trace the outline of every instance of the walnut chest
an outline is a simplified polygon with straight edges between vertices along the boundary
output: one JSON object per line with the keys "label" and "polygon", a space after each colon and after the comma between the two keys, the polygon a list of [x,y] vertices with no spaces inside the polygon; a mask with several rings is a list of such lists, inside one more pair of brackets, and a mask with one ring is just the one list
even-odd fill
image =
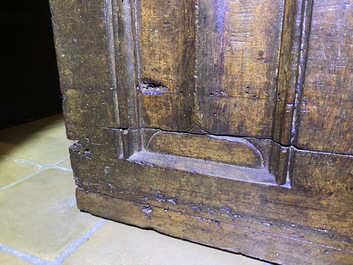
{"label": "walnut chest", "polygon": [[51,0],[52,17],[68,137],[78,142],[70,148],[72,165],[77,188],[76,196],[79,209],[117,221],[156,230],[169,235],[282,264],[353,264],[353,2],[337,0],[248,0]]}

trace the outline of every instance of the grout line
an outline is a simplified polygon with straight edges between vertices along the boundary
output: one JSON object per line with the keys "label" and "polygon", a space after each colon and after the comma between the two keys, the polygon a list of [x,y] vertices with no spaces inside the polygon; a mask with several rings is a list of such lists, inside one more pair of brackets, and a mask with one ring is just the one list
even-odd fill
{"label": "grout line", "polygon": [[1,157],[15,161],[24,163],[38,166],[47,167],[56,167],[57,165],[57,164],[61,163],[70,157],[68,157],[68,156],[63,159],[60,160],[53,163],[47,163],[36,161],[20,158],[13,157],[5,155],[0,155],[0,159]]}
{"label": "grout line", "polygon": [[65,158],[58,161],[50,164],[37,161],[29,160],[26,159],[13,157],[4,155],[0,155],[0,159],[3,158],[11,160],[16,162],[20,162],[26,164],[33,165],[41,167],[52,168],[60,169],[66,171],[72,171],[72,168],[70,167],[60,166],[59,164],[63,162],[68,159],[69,159],[69,157],[65,157]]}
{"label": "grout line", "polygon": [[13,248],[3,244],[0,244],[0,251],[4,252],[21,259],[36,265],[48,265],[51,263],[48,261],[32,255],[28,253]]}
{"label": "grout line", "polygon": [[[36,165],[42,167],[42,168],[29,175],[26,176],[20,179],[5,186],[1,187],[0,186],[0,191],[2,191],[20,183],[46,170],[51,169],[58,169],[60,170],[72,172],[72,169],[66,168],[67,167],[55,166],[51,166],[43,164],[40,164],[30,163],[28,164]],[[22,162],[20,158],[18,161]],[[14,159],[15,161],[17,160],[15,159]]]}
{"label": "grout line", "polygon": [[66,260],[75,250],[79,247],[91,236],[100,228],[105,224],[107,223],[107,220],[103,219],[101,219],[97,221],[95,225],[91,227],[88,231],[75,241],[71,244],[53,260],[51,264],[56,265],[62,264],[62,262]]}
{"label": "grout line", "polygon": [[52,167],[55,168],[67,171],[71,171],[71,172],[73,171],[70,165],[70,168],[68,168],[64,166],[62,166],[58,165],[68,159],[70,159],[69,155],[68,157],[65,158],[60,160],[61,161],[56,162],[52,164]]}
{"label": "grout line", "polygon": [[57,169],[65,171],[73,172],[72,168],[69,168],[61,166],[54,166],[49,168],[56,169]]}
{"label": "grout line", "polygon": [[13,186],[18,184],[38,174],[48,169],[48,167],[43,166],[43,168],[33,173],[14,182],[12,182],[12,183],[0,188],[0,191],[2,191]]}
{"label": "grout line", "polygon": [[58,161],[51,164],[53,166],[57,165],[63,162],[68,159],[69,159],[69,154],[68,156]]}

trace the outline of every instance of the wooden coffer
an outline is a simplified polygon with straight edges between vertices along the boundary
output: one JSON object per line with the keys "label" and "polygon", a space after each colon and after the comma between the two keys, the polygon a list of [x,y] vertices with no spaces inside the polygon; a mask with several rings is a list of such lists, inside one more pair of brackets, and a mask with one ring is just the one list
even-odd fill
{"label": "wooden coffer", "polygon": [[282,264],[353,264],[353,9],[353,1],[348,0],[64,0],[50,0],[68,138],[78,142],[70,148],[78,208],[96,215],[141,227],[153,229],[172,236]]}

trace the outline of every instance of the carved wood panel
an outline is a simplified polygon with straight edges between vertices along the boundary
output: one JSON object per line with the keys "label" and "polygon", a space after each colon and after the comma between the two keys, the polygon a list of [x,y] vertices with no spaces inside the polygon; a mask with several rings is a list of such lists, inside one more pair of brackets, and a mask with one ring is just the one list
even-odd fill
{"label": "carved wood panel", "polygon": [[[249,2],[239,3],[235,1],[165,1],[161,6],[149,1],[140,1],[135,4],[137,34],[135,38],[135,50],[138,81],[141,126],[167,130],[186,131],[195,126],[209,133],[216,134],[270,138],[274,110],[276,102],[275,98],[281,31],[283,16],[283,1],[278,3],[270,1]],[[261,13],[271,14],[264,18]]]}
{"label": "carved wood panel", "polygon": [[297,146],[304,149],[325,151],[329,152],[345,154],[352,154],[353,148],[352,144],[351,121],[353,117],[352,107],[353,97],[353,35],[351,34],[353,30],[353,22],[351,18],[353,15],[353,3],[350,1],[334,1],[314,1],[313,7],[311,28],[310,29],[310,40],[308,46],[305,79],[303,86],[303,95],[301,100],[298,130]]}
{"label": "carved wood panel", "polygon": [[[227,148],[234,148],[233,141],[246,142],[242,137],[271,138],[276,102],[276,95],[284,2],[275,3],[270,1],[262,2],[239,3],[235,1],[165,1],[159,6],[150,1],[126,2],[116,2],[108,3],[107,19],[109,23],[110,50],[112,54],[110,63],[112,75],[116,76],[120,119],[122,128],[152,128],[164,131],[177,131],[185,133],[174,140],[179,141],[184,137],[192,138],[187,133],[210,135],[208,141],[216,143],[215,135],[226,135],[230,140]],[[130,138],[133,143],[127,157],[146,148],[144,138],[149,136],[142,130]],[[270,167],[268,162],[263,168],[275,174],[273,181],[284,185],[287,178],[274,167]],[[240,148],[235,154],[239,160],[247,160]],[[276,153],[271,160],[268,156],[270,150],[266,150],[266,161],[278,161]],[[271,16],[261,17],[262,12],[267,12]],[[218,151],[218,156],[227,156],[222,151]],[[245,165],[232,163],[236,166]],[[267,149],[273,149],[269,144]],[[210,161],[216,161],[213,156]]]}

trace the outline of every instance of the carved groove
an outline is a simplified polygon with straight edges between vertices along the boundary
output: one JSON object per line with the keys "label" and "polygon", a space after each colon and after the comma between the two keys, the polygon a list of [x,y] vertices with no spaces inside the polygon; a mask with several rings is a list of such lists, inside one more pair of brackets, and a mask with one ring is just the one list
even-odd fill
{"label": "carved groove", "polygon": [[[284,22],[282,32],[281,55],[279,69],[279,79],[277,85],[277,99],[273,130],[273,138],[274,142],[271,151],[270,171],[276,176],[277,183],[281,185],[287,182],[291,183],[291,168],[293,156],[292,149],[287,147],[296,145],[298,135],[297,135],[301,101],[303,92],[303,87],[306,67],[307,49],[310,31],[313,0],[308,0],[298,1],[287,0],[285,5]],[[288,69],[289,69],[296,73],[296,77],[290,76]],[[293,69],[293,65],[297,65],[295,71]],[[299,56],[296,59],[293,55]],[[280,144],[288,146],[280,146]],[[294,21],[299,18],[299,21]]]}
{"label": "carved groove", "polygon": [[120,124],[120,116],[118,98],[117,80],[116,71],[116,58],[115,47],[114,40],[115,42],[114,24],[114,20],[113,15],[114,11],[113,4],[111,0],[105,0],[105,6],[106,10],[104,14],[105,14],[106,26],[106,32],[108,47],[108,61],[111,86],[113,100],[115,115],[113,115],[113,119],[116,119],[117,124]]}
{"label": "carved groove", "polygon": [[259,151],[249,142],[241,138],[221,136],[188,134],[182,133],[161,133],[161,132],[154,135],[151,139],[146,149],[152,152],[188,157],[234,165],[255,168],[259,168],[263,167],[263,160]]}
{"label": "carved groove", "polygon": [[295,42],[293,43],[295,33],[297,25],[295,20],[297,15],[297,1],[293,0],[286,0],[284,10],[281,43],[278,72],[278,79],[276,87],[276,101],[272,140],[278,143],[286,145],[290,145],[290,131],[293,112],[294,90],[290,82],[291,74],[290,70],[293,64],[297,65],[296,58],[292,58],[292,54],[296,52],[296,48]]}
{"label": "carved groove", "polygon": [[241,167],[228,164],[220,163],[193,158],[169,155],[145,151],[141,151],[135,153],[127,159],[128,161],[139,164],[151,167],[157,166],[169,169],[174,169],[203,175],[223,178],[267,185],[277,185],[273,176],[269,173],[267,169],[261,168],[256,168]]}
{"label": "carved groove", "polygon": [[[275,82],[265,84],[265,70],[272,76],[270,80],[275,80],[276,71],[267,65],[273,61],[273,68],[278,68],[278,52],[275,47],[281,45],[280,37],[275,35],[267,39],[262,30],[254,28],[245,31],[234,22],[249,23],[242,14],[257,14],[257,9],[249,3],[242,3],[238,12],[232,13],[234,3],[224,3],[208,0],[202,1],[196,0],[192,3],[185,1],[178,2],[177,7],[173,6],[173,12],[168,12],[169,19],[161,20],[157,13],[162,8],[135,0],[128,2],[112,0],[116,3],[117,19],[115,24],[116,38],[118,75],[119,106],[122,120],[126,122],[120,127],[133,129],[135,133],[128,133],[123,142],[124,157],[128,158],[147,147],[142,144],[147,142],[141,128],[156,128],[168,131],[191,132],[195,135],[204,134],[231,135],[270,138],[272,118],[270,114],[254,111],[261,109],[273,109],[276,105],[271,98],[274,94]],[[263,167],[263,160],[259,151],[250,152],[251,148],[241,148],[232,142],[231,146],[232,152],[228,152],[229,159],[220,159],[215,155],[208,156],[210,162],[257,168]],[[262,45],[257,58],[253,59],[253,66],[260,71],[261,81],[252,80],[244,82],[245,94],[241,92],[243,84],[243,78],[248,79],[252,74],[253,70],[246,69],[244,73],[231,73],[240,77],[237,81],[229,79],[228,72],[236,71],[236,58],[240,59],[251,54],[251,47],[256,45],[256,38],[267,40]],[[263,22],[276,29],[282,27],[283,3],[267,3],[265,7],[277,11]],[[187,152],[187,147],[177,152],[165,149],[169,144],[164,144],[164,149],[157,149],[174,155],[207,160],[206,151],[202,145],[195,146],[192,152]],[[148,64],[154,54],[176,60],[173,65],[167,60],[161,64]],[[167,50],[165,44],[156,40],[165,36],[165,41],[170,42],[176,54],[184,54],[180,60]],[[175,29],[172,19],[184,24],[183,30]],[[169,30],[176,30],[176,37],[166,33]],[[256,22],[260,28],[264,27],[258,19]],[[235,49],[233,46],[237,40],[241,41]],[[172,139],[179,141],[176,133]],[[186,144],[192,146],[195,142],[191,141]],[[280,175],[275,169],[274,176]],[[227,32],[234,27],[234,32]],[[283,180],[277,182],[283,185]],[[182,44],[177,41],[183,39]],[[213,136],[213,143],[217,142]],[[243,54],[238,52],[243,49]]]}
{"label": "carved groove", "polygon": [[302,98],[306,67],[307,57],[308,44],[310,32],[311,22],[312,16],[313,0],[303,0],[302,23],[300,46],[300,51],[298,60],[298,64],[296,90],[292,123],[291,138],[291,145],[296,145],[298,137],[297,133],[299,124],[300,107]]}

